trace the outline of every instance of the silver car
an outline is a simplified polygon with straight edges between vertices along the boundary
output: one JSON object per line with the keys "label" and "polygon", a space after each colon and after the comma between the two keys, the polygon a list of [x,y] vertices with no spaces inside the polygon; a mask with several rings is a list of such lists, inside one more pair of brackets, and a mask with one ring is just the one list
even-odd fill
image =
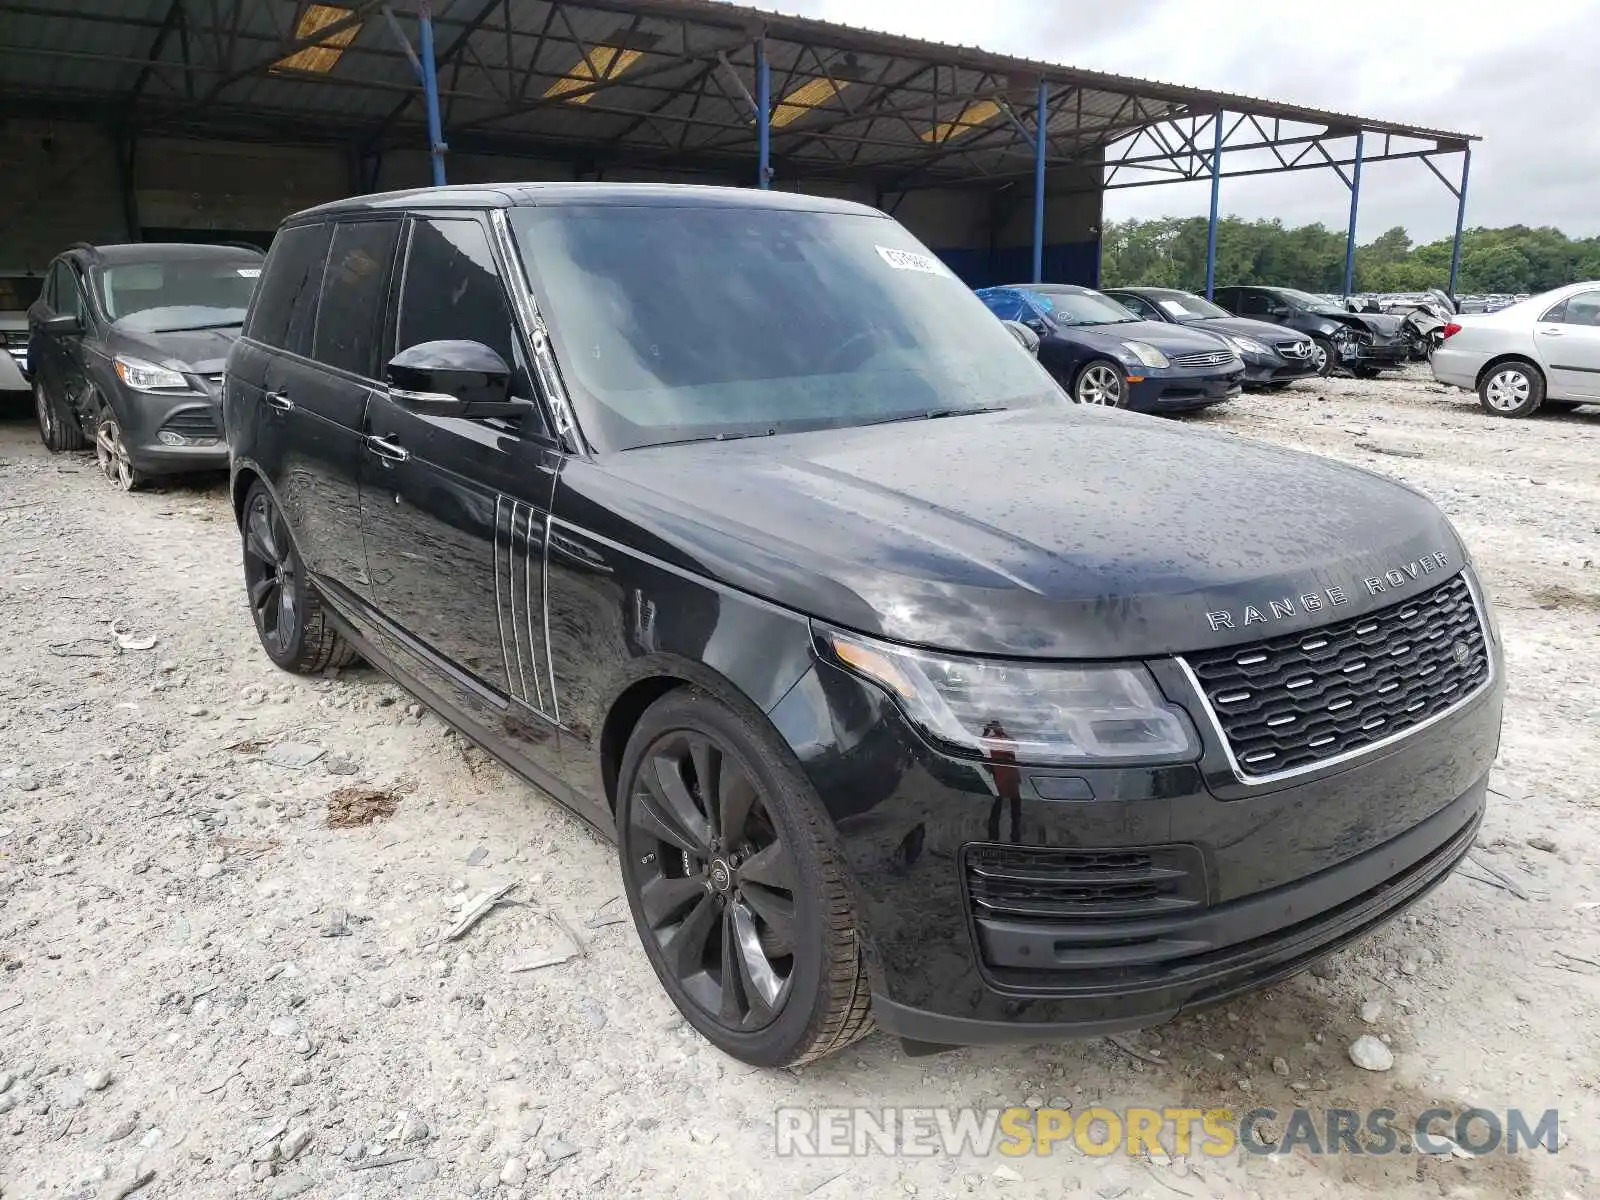
{"label": "silver car", "polygon": [[1477,392],[1484,408],[1494,416],[1526,417],[1543,408],[1566,410],[1586,404],[1600,404],[1600,282],[1586,282],[1564,286],[1491,313],[1457,316],[1444,328],[1445,339],[1429,358],[1435,378],[1441,382]]}

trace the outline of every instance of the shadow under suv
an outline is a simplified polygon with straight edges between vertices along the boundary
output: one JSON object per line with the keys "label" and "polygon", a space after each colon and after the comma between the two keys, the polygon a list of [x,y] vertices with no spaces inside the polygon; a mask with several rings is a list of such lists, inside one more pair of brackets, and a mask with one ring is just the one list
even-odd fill
{"label": "shadow under suv", "polygon": [[1389,479],[1332,462],[1070,399],[960,280],[891,218],[845,201],[753,190],[573,183],[446,188],[363,197],[299,213],[280,230],[227,372],[224,403],[247,598],[263,648],[280,667],[309,673],[365,655],[504,762],[617,841],[621,883],[650,964],[691,1025],[729,1054],[760,1065],[806,1062],[879,1027],[922,1047],[1093,1034],[1157,1022],[1295,972],[1388,919],[1442,881],[1473,843],[1499,739],[1503,675],[1500,642],[1461,540],[1430,501]]}
{"label": "shadow under suv", "polygon": [[74,247],[54,259],[28,315],[31,380],[41,440],[53,452],[94,447],[101,470],[115,486],[129,491],[156,475],[225,468],[228,460],[220,422],[221,380],[227,351],[238,334],[263,261],[260,251],[232,246],[149,243]]}

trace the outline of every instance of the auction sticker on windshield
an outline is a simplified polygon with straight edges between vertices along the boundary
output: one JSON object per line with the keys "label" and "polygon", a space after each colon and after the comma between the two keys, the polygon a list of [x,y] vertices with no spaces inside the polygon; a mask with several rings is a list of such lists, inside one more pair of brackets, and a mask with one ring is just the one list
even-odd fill
{"label": "auction sticker on windshield", "polygon": [[880,257],[890,266],[896,269],[939,275],[947,274],[939,260],[929,256],[876,244],[875,248]]}

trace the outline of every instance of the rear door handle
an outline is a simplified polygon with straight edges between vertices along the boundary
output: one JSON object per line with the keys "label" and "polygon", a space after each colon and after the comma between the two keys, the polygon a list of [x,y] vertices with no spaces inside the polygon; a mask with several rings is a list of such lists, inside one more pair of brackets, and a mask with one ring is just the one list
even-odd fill
{"label": "rear door handle", "polygon": [[376,436],[368,435],[365,440],[367,448],[379,458],[392,462],[406,462],[410,457],[410,452],[398,444]]}
{"label": "rear door handle", "polygon": [[1561,330],[1550,328],[1543,328],[1538,331],[1542,336],[1551,337],[1558,337],[1563,335]]}
{"label": "rear door handle", "polygon": [[286,413],[294,410],[295,406],[293,401],[283,391],[270,391],[265,394],[265,403],[275,410]]}

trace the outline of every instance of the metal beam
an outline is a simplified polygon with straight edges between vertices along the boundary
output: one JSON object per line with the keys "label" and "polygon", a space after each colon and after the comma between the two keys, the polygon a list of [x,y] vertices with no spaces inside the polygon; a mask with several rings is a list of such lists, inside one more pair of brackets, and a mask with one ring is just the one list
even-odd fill
{"label": "metal beam", "polygon": [[[146,55],[146,60],[138,75],[131,91],[131,103],[135,106],[162,55],[168,40],[183,18],[182,0],[172,0]],[[185,80],[191,78],[186,71]]]}
{"label": "metal beam", "polygon": [[444,143],[440,111],[436,62],[434,51],[434,36],[430,0],[418,0],[418,18],[422,83],[426,111],[433,186],[444,186],[446,182],[444,156],[448,146]]}
{"label": "metal beam", "polygon": [[1210,165],[1211,180],[1206,259],[1205,293],[1207,300],[1214,297],[1216,267],[1217,231],[1219,215],[1221,172],[1221,157],[1224,139],[1224,113],[1219,110],[1213,117],[1214,129],[1213,146]]}
{"label": "metal beam", "polygon": [[757,185],[761,189],[769,189],[772,177],[771,158],[771,74],[765,39],[756,42],[757,70],[757,112],[759,176]]}
{"label": "metal beam", "polygon": [[1453,300],[1456,295],[1461,255],[1463,232],[1471,158],[1471,148],[1469,144],[1464,150],[1459,189],[1457,193],[1458,202],[1449,279],[1449,292]]}
{"label": "metal beam", "polygon": [[1362,163],[1364,148],[1364,132],[1358,132],[1356,136],[1356,145],[1352,179],[1350,186],[1351,194],[1344,277],[1344,294],[1348,297],[1353,291],[1354,256],[1355,255]]}
{"label": "metal beam", "polygon": [[1033,241],[1032,282],[1043,282],[1045,225],[1049,84],[1041,79],[1038,85],[1036,107],[1034,195],[1033,200]]}

